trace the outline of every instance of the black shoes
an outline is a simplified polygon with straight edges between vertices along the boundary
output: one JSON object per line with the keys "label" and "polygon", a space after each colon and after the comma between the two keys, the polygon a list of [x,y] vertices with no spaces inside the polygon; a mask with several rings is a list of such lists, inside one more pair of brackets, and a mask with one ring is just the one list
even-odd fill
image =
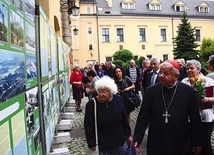
{"label": "black shoes", "polygon": [[82,109],[76,109],[77,112],[82,112]]}

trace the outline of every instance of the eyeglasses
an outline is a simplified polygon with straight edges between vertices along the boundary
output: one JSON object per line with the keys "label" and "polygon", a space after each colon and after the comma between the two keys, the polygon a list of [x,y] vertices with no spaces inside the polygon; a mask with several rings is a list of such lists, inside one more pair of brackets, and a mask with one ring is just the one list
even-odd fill
{"label": "eyeglasses", "polygon": [[106,95],[110,93],[110,91],[108,90],[97,90],[98,95],[99,94],[103,94]]}

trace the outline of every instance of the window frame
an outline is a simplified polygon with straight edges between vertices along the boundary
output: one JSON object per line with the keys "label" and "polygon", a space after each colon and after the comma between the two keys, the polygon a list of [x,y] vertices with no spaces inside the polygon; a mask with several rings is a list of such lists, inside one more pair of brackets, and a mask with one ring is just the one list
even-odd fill
{"label": "window frame", "polygon": [[[140,27],[139,30],[139,41],[142,42],[146,42],[146,28],[142,27]],[[142,31],[141,32],[141,30],[142,30]]]}
{"label": "window frame", "polygon": [[[166,28],[160,28],[160,37],[161,37],[160,41],[163,42],[167,42],[167,35]],[[162,32],[164,32],[161,30],[165,30],[165,31],[164,35]]]}
{"label": "window frame", "polygon": [[111,62],[112,61],[112,57],[111,56],[107,57],[109,56],[106,56],[106,62]]}
{"label": "window frame", "polygon": [[[110,38],[109,33],[110,32],[109,28],[102,28],[102,42],[110,42]],[[104,31],[105,33],[106,34],[103,33]],[[108,32],[108,33],[107,34],[107,32]],[[105,38],[105,39],[104,40],[104,38]]]}
{"label": "window frame", "polygon": [[90,14],[91,12],[91,7],[87,7],[86,10],[87,14]]}
{"label": "window frame", "polygon": [[195,32],[196,41],[200,42],[201,40],[201,29],[197,28],[196,27]]}
{"label": "window frame", "polygon": [[92,28],[90,26],[88,29],[88,34],[92,34]]}
{"label": "window frame", "polygon": [[93,45],[91,44],[89,44],[88,49],[89,51],[93,50]]}
{"label": "window frame", "polygon": [[186,10],[186,6],[184,5],[175,5],[174,10],[177,12],[184,12]]}
{"label": "window frame", "polygon": [[168,60],[169,56],[168,54],[163,54],[163,61]]}
{"label": "window frame", "polygon": [[117,42],[124,42],[124,28],[118,28],[116,29],[117,35]]}

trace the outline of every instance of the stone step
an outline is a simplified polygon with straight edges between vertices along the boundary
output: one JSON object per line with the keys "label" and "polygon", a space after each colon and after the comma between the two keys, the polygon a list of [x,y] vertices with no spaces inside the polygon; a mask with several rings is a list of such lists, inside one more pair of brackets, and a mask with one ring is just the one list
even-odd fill
{"label": "stone step", "polygon": [[66,143],[71,142],[71,137],[69,132],[58,132],[56,136],[55,134],[53,141],[53,144]]}
{"label": "stone step", "polygon": [[76,107],[71,107],[73,106],[69,107],[65,107],[65,112],[75,112],[76,111]]}
{"label": "stone step", "polygon": [[68,106],[66,107],[76,107],[75,101],[74,103],[70,102],[69,101],[66,105]]}
{"label": "stone step", "polygon": [[75,115],[75,113],[73,112],[64,112],[66,113],[61,113],[61,119],[73,119]]}
{"label": "stone step", "polygon": [[72,129],[73,120],[72,120],[64,119],[66,120],[61,120],[59,124],[57,126],[57,130],[62,131],[67,131]]}
{"label": "stone step", "polygon": [[75,105],[75,100],[74,99],[70,97],[68,101],[68,103],[74,103]]}
{"label": "stone step", "polygon": [[49,155],[70,155],[69,149],[66,147],[62,148],[53,149],[53,152],[50,152]]}

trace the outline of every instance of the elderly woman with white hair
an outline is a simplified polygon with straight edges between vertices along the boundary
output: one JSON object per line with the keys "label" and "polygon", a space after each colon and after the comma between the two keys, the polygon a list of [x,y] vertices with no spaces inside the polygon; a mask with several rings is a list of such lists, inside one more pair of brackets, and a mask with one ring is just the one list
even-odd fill
{"label": "elderly woman with white hair", "polygon": [[[211,155],[213,154],[211,144],[211,136],[213,129],[214,113],[212,103],[211,103],[209,98],[205,97],[205,98],[201,100],[199,105],[200,113],[203,129],[203,143],[202,150],[200,154],[201,155]],[[200,73],[201,69],[201,64],[199,61],[192,59],[193,60],[188,60],[186,65],[188,77],[184,78],[182,81],[182,82],[191,86],[192,86],[193,88],[197,81],[203,81],[203,83],[205,86],[206,87],[214,86],[214,80],[208,77],[207,77]]]}
{"label": "elderly woman with white hair", "polygon": [[[117,92],[117,87],[113,79],[107,76],[104,76],[95,83],[95,88],[98,94],[98,96],[94,99],[96,100],[97,118],[98,143],[100,155],[125,155],[128,149],[127,141],[129,144],[132,139],[131,134],[131,130],[127,119],[123,101],[122,97],[116,94]],[[94,101],[90,99],[86,105],[85,115],[84,122],[85,131],[88,147],[92,150],[96,149],[95,135],[95,131],[94,108]]]}

